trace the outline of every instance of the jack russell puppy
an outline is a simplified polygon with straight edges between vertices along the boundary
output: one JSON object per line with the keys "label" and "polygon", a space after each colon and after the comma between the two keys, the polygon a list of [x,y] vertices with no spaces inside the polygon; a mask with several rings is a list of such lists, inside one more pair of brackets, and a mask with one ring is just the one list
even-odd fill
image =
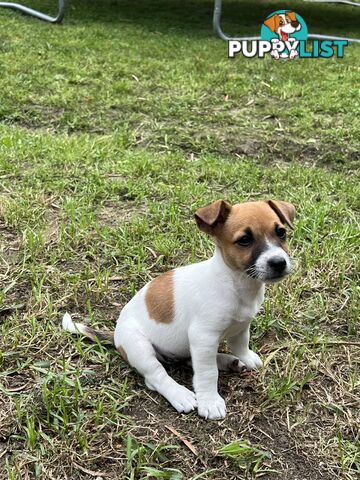
{"label": "jack russell puppy", "polygon": [[[218,200],[196,211],[195,218],[199,229],[212,237],[216,245],[214,255],[206,261],[177,268],[155,278],[142,288],[121,311],[114,333],[96,330],[81,323],[74,323],[67,312],[63,319],[63,328],[73,333],[80,333],[94,340],[112,342],[123,358],[143,376],[148,387],[164,396],[178,412],[189,412],[197,407],[199,415],[207,419],[221,419],[225,417],[226,409],[224,399],[217,393],[218,369],[239,372],[258,368],[262,366],[261,358],[249,348],[249,335],[250,323],[260,309],[264,298],[265,284],[278,282],[291,272],[291,264],[286,241],[286,225],[292,228],[295,211],[294,205],[286,202],[270,200],[231,205],[223,200]],[[169,359],[191,359],[194,375],[193,380],[194,392],[179,384],[169,376],[162,363]],[[218,352],[219,343],[226,338],[233,355]]]}

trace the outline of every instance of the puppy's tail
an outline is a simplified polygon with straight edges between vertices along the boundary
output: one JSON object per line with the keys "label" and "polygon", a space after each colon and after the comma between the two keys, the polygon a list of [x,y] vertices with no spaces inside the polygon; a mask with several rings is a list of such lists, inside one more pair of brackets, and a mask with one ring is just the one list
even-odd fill
{"label": "puppy's tail", "polygon": [[89,338],[94,341],[98,341],[101,343],[107,343],[114,344],[114,333],[109,331],[96,330],[84,324],[80,323],[74,323],[70,315],[66,312],[63,317],[62,321],[62,325],[63,329],[71,333],[77,334],[81,334]]}

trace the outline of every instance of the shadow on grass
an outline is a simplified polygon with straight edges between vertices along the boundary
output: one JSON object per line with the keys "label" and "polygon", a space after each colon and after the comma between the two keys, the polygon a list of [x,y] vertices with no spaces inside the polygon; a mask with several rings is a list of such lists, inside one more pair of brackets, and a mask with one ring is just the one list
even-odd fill
{"label": "shadow on grass", "polygon": [[[109,23],[118,23],[120,29],[122,23],[126,22],[143,28],[149,31],[157,31],[168,34],[175,33],[183,33],[190,36],[208,36],[212,29],[213,1],[208,0],[74,0],[67,0],[64,24]],[[308,3],[303,1],[289,1],[285,2],[256,0],[223,0],[223,20],[222,24],[224,31],[230,35],[250,34],[257,35],[264,19],[272,11],[283,8],[293,9],[304,17],[311,32],[316,33],[344,35],[351,34],[355,37],[360,37],[359,8],[344,5]],[[54,11],[55,0],[50,0],[39,2],[23,0],[26,5],[49,12]]]}

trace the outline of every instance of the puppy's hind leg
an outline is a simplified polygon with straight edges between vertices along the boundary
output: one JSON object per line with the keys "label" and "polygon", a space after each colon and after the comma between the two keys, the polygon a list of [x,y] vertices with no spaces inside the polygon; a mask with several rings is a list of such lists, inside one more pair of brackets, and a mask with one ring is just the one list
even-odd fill
{"label": "puppy's hind leg", "polygon": [[244,372],[246,370],[246,366],[235,356],[230,354],[222,353],[218,353],[217,356],[217,362],[218,370],[221,371],[229,372],[240,373]]}
{"label": "puppy's hind leg", "polygon": [[146,385],[152,390],[156,391],[166,398],[171,405],[179,412],[187,413],[193,410],[197,406],[195,394],[185,387],[179,384],[170,377],[163,366],[156,357],[156,353],[154,348],[148,339],[139,331],[134,327],[124,326],[119,333],[119,336],[115,335],[115,343],[122,356],[126,355],[128,363],[138,371],[144,377]]}
{"label": "puppy's hind leg", "polygon": [[[222,353],[217,353],[217,367],[219,371],[229,372],[240,373],[244,372],[246,370],[246,366],[235,356],[230,354]],[[187,361],[187,365],[192,366],[191,358]]]}

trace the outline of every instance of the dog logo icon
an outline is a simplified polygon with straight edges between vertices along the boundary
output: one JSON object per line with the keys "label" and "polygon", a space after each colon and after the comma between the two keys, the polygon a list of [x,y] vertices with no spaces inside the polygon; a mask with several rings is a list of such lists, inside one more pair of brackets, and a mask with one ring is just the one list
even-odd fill
{"label": "dog logo icon", "polygon": [[344,50],[349,44],[348,39],[328,39],[324,36],[325,39],[308,40],[308,28],[303,18],[297,13],[291,10],[277,10],[269,15],[261,24],[260,38],[244,39],[228,39],[228,58],[233,58],[238,55],[244,56],[246,58],[256,58],[264,59],[267,55],[275,59],[286,59],[291,60],[296,59],[339,58],[344,58]]}
{"label": "dog logo icon", "polygon": [[271,41],[273,47],[270,53],[273,58],[278,59],[294,59],[300,56],[297,48],[299,44],[299,40],[307,40],[307,27],[302,17],[293,11],[283,10],[278,10],[267,17],[262,26],[261,31],[261,37],[262,39]]}

